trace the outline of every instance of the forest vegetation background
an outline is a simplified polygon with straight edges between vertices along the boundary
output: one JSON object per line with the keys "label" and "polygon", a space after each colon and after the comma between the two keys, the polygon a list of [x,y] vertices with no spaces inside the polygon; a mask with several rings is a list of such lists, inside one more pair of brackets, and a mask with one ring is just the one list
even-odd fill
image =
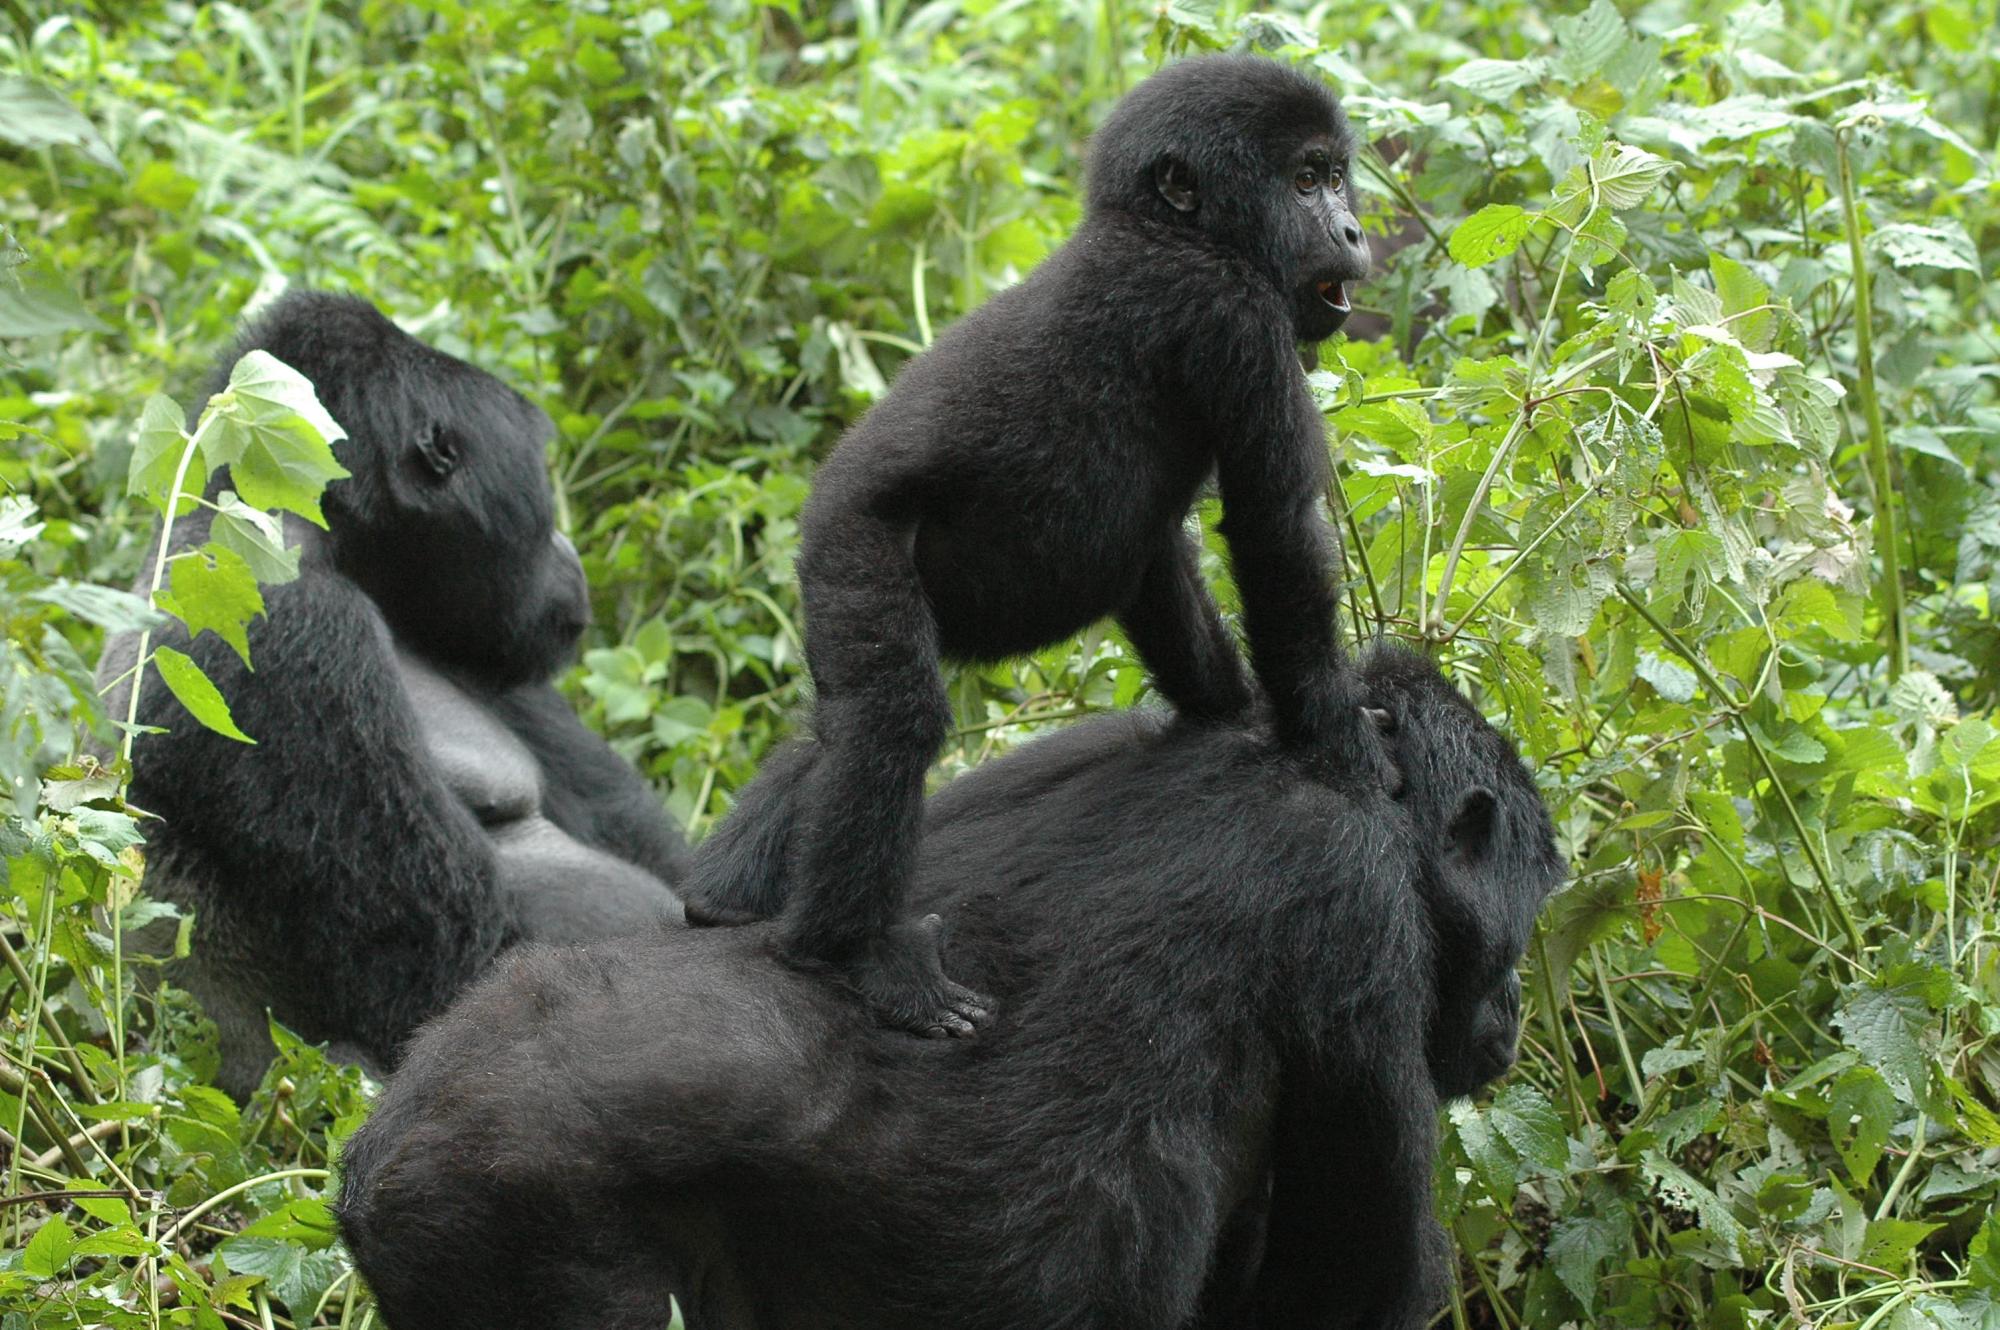
{"label": "forest vegetation background", "polygon": [[[1496,1092],[1450,1107],[1436,1198],[1460,1254],[1447,1326],[2000,1328],[2000,916],[2000,621],[2000,310],[1989,277],[2000,258],[2000,50],[1994,0],[1565,1],[1357,0],[1274,6],[1025,0],[753,4],[642,0],[0,4],[0,1046],[0,1326],[367,1326],[374,1315],[328,1219],[339,1145],[367,1109],[367,1086],[294,1040],[247,1108],[215,1091],[212,1033],[124,937],[169,909],[143,895],[143,824],[122,801],[122,770],[78,763],[83,742],[121,743],[89,680],[103,634],[168,612],[228,636],[262,608],[257,586],[287,574],[267,513],[310,503],[327,473],[311,396],[273,370],[215,410],[241,496],[230,554],[140,567],[187,442],[178,414],[244,314],[290,283],[362,292],[418,334],[520,386],[557,420],[551,474],[594,590],[596,623],[564,688],[698,835],[793,721],[802,681],[792,556],[812,465],[936,331],[1029,269],[1075,225],[1083,144],[1119,91],[1184,51],[1254,44],[1322,70],[1372,145],[1358,179],[1381,263],[1362,328],[1319,352],[1352,629],[1426,645],[1538,771],[1575,876],[1530,948],[1522,1064]],[[1144,673],[1108,627],[1017,664],[949,676],[959,726],[941,775],[1085,712],[1145,701]],[[203,723],[228,724],[227,702],[165,654],[152,662]],[[1210,572],[1233,607],[1209,504]]]}

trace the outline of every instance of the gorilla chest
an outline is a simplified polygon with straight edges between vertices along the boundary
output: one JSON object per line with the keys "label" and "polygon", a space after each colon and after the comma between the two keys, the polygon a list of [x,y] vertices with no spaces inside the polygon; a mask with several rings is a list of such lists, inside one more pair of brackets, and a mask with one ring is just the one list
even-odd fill
{"label": "gorilla chest", "polygon": [[539,817],[542,794],[542,774],[538,763],[522,742],[464,689],[403,650],[395,651],[396,668],[417,723],[419,740],[447,787],[481,824],[489,827]]}

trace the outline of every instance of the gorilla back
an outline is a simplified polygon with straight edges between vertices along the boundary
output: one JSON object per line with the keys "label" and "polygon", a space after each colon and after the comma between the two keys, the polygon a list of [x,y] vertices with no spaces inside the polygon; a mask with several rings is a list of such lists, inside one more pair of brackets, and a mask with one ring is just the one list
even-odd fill
{"label": "gorilla back", "polygon": [[[364,300],[305,292],[286,295],[248,327],[209,385],[218,390],[241,353],[263,348],[303,373],[349,436],[337,453],[352,475],[325,492],[326,531],[287,516],[286,537],[302,546],[300,577],[265,589],[266,616],[248,630],[254,673],[214,635],[165,630],[157,640],[190,653],[225,695],[254,748],[199,727],[149,672],[137,716],[164,731],[134,743],[133,801],[162,819],[148,825],[148,890],[197,912],[193,955],[173,971],[219,1025],[225,1088],[245,1096],[270,1058],[265,1013],[350,1057],[390,1066],[405,1035],[440,1009],[512,938],[602,936],[678,917],[670,888],[683,845],[648,786],[579,721],[548,683],[587,622],[586,586],[574,548],[556,531],[543,451],[552,428],[542,412],[491,375],[409,337]],[[129,636],[108,642],[99,680],[127,680],[136,642]],[[208,509],[175,522],[177,549],[207,539]]]}
{"label": "gorilla back", "polygon": [[[521,949],[423,1033],[346,1155],[341,1225],[394,1330],[658,1327],[673,1295],[692,1330],[980,1330],[1424,1324],[1435,1303],[1441,1244],[1429,1202],[1438,1084],[1470,1073],[1430,1063],[1433,1025],[1474,1016],[1443,1004],[1439,973],[1460,965],[1501,986],[1526,936],[1518,927],[1557,878],[1546,816],[1514,755],[1418,731],[1460,720],[1421,695],[1449,687],[1421,663],[1429,681],[1413,694],[1385,675],[1379,693],[1431,787],[1406,803],[1327,787],[1260,731],[1168,726],[1135,714],[1086,722],[959,779],[929,804],[918,897],[954,913],[949,961],[1007,1003],[978,1041],[915,1044],[878,1027],[862,1004],[776,960],[769,926],[696,931],[570,950]],[[1466,955],[1441,954],[1430,904],[1454,899],[1495,912]],[[1439,771],[1426,754],[1454,750],[1479,766]]]}

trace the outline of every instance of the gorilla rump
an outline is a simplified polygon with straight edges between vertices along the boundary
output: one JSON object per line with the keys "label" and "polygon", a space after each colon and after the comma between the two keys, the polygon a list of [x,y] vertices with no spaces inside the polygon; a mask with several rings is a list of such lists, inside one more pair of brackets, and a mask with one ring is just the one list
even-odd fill
{"label": "gorilla rump", "polygon": [[1184,716],[1219,722],[1242,716],[1253,699],[1235,644],[1204,584],[1183,522],[1204,480],[1216,476],[1250,650],[1280,740],[1334,781],[1372,786],[1385,775],[1337,635],[1333,552],[1319,510],[1327,470],[1324,423],[1309,394],[1296,347],[1336,332],[1350,309],[1346,288],[1369,270],[1346,176],[1354,143],[1337,99],[1317,80],[1267,58],[1217,56],[1184,61],[1149,79],[1120,103],[1094,139],[1086,217],[1074,237],[1019,285],[997,295],[903,368],[893,388],[821,467],[802,521],[799,559],[815,738],[775,755],[726,822],[700,849],[702,891],[691,900],[696,922],[783,916],[775,936],[787,961],[842,970],[886,1025],[931,1034],[969,1034],[989,1016],[991,1001],[945,975],[933,935],[903,919],[927,772],[952,722],[938,658],[986,661],[1033,651],[1115,615],[1163,693]]}
{"label": "gorilla rump", "polygon": [[[644,781],[581,724],[549,683],[588,620],[587,592],[575,550],[556,530],[543,453],[552,428],[544,413],[487,373],[409,337],[364,300],[294,292],[251,323],[208,387],[217,392],[240,355],[261,348],[303,373],[349,436],[337,453],[352,475],[325,492],[326,531],[287,516],[286,538],[304,546],[297,580],[265,589],[266,615],[248,631],[254,674],[212,633],[188,641],[176,625],[158,640],[189,653],[222,691],[253,747],[201,728],[149,673],[138,720],[166,730],[135,742],[132,800],[162,819],[148,826],[148,890],[197,913],[193,956],[173,972],[219,1024],[225,1088],[247,1095],[271,1056],[264,1010],[309,1039],[334,1041],[340,1053],[386,1067],[417,1024],[436,1013],[511,940],[605,937],[679,915],[671,890],[685,846]],[[100,679],[126,675],[137,643],[129,636],[108,645]],[[210,511],[202,509],[173,526],[176,549],[206,541]]]}
{"label": "gorilla rump", "polygon": [[911,1044],[833,986],[776,961],[768,926],[675,933],[579,949],[522,948],[422,1034],[348,1152],[340,1222],[395,1330],[657,1327],[672,1294],[692,1330],[840,1330],[1363,1326],[1415,1330],[1438,1304],[1444,1242],[1430,1205],[1438,1102],[1503,1070],[1516,1037],[1513,973],[1539,902],[1561,876],[1547,815],[1512,748],[1425,662],[1378,648],[1362,664],[1372,702],[1390,711],[1409,795],[1328,787],[1262,729],[1168,725],[1135,713],[1085,722],[962,777],[930,801],[918,874],[920,903],[952,913],[948,963],[1005,1004],[977,1041]]}

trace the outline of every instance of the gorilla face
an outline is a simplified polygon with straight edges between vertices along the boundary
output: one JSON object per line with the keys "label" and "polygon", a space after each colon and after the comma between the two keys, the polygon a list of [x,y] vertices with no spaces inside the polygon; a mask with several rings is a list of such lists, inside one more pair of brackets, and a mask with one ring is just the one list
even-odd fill
{"label": "gorilla face", "polygon": [[554,428],[544,413],[491,375],[408,336],[365,300],[303,291],[285,296],[281,314],[256,323],[237,352],[264,349],[305,374],[349,438],[335,447],[352,476],[329,487],[324,503],[332,561],[375,601],[398,642],[435,663],[501,688],[546,678],[558,669],[588,622],[587,589],[574,547],[554,527],[554,508],[544,455]]}
{"label": "gorilla face", "polygon": [[1393,648],[1376,648],[1362,662],[1372,700],[1392,715],[1412,813],[1422,825],[1445,828],[1446,847],[1425,866],[1422,891],[1440,953],[1437,999],[1426,1050],[1434,1082],[1443,1098],[1470,1094],[1511,1067],[1519,1034],[1522,987],[1515,969],[1529,941],[1540,905],[1565,877],[1547,811],[1527,769],[1504,738],[1424,658]]}

